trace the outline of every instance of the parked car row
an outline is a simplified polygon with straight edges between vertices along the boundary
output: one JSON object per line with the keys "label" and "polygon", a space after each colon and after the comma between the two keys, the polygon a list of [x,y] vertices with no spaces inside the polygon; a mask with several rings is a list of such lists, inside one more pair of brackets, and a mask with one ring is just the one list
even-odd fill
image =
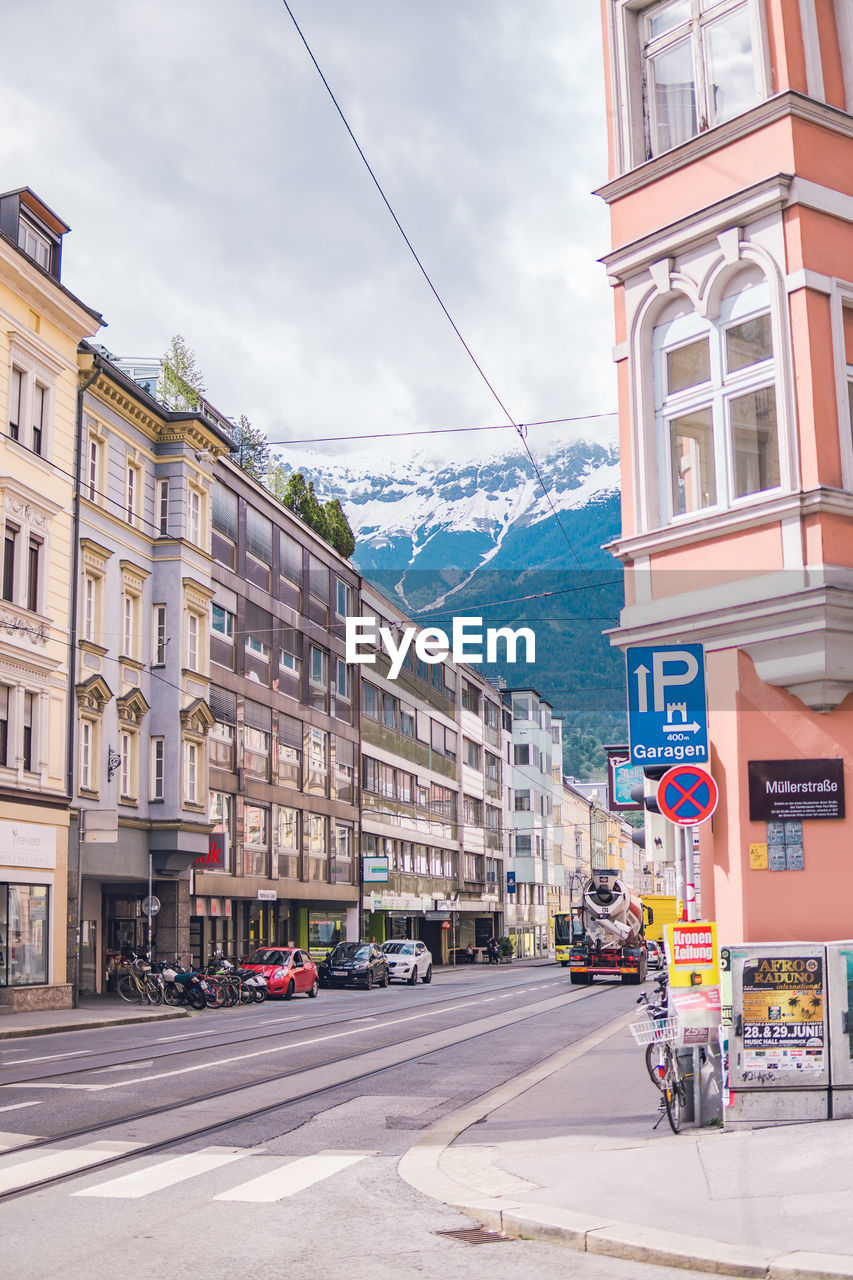
{"label": "parked car row", "polygon": [[259,948],[244,961],[243,968],[262,975],[266,979],[269,995],[289,1000],[296,994],[305,994],[313,999],[321,988],[361,986],[368,990],[375,986],[387,987],[393,979],[415,985],[419,981],[427,985],[432,979],[432,955],[424,943],[416,940],[391,940],[380,946],[372,942],[356,941],[338,943],[323,960],[316,964],[306,951],[296,948]]}

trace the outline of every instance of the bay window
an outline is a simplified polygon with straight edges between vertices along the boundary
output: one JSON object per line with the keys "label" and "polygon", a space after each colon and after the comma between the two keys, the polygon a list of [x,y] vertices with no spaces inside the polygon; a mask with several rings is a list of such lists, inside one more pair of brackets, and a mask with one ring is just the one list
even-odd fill
{"label": "bay window", "polygon": [[648,155],[656,156],[749,109],[760,99],[759,62],[754,53],[752,0],[663,0],[640,11],[639,20]]}
{"label": "bay window", "polygon": [[655,402],[662,473],[667,479],[661,505],[664,522],[731,505],[741,499],[780,487],[781,478],[775,366],[768,289],[760,284],[724,299],[718,321],[710,322],[690,311],[667,318],[654,329]]}

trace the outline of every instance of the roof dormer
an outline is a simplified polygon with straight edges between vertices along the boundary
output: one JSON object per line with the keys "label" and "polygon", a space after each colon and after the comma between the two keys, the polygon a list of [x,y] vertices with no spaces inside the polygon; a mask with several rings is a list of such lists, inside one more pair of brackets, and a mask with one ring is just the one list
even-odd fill
{"label": "roof dormer", "polygon": [[34,262],[58,282],[60,277],[62,237],[70,228],[27,187],[0,194],[0,231]]}

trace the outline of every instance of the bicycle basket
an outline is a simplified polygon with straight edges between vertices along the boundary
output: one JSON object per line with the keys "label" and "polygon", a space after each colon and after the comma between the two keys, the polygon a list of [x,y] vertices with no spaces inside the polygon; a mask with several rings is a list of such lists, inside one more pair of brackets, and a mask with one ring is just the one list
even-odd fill
{"label": "bicycle basket", "polygon": [[136,970],[137,973],[144,974],[151,971],[151,965],[140,959],[138,959],[132,963],[132,967]]}
{"label": "bicycle basket", "polygon": [[678,1033],[678,1019],[673,1017],[657,1020],[658,1021],[643,1020],[630,1024],[630,1030],[637,1044],[644,1045],[660,1042],[675,1043]]}

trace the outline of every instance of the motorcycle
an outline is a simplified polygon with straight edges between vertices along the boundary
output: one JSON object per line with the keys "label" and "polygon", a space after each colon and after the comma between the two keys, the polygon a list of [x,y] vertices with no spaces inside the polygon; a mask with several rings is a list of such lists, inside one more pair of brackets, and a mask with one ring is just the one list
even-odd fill
{"label": "motorcycle", "polygon": [[214,994],[210,984],[206,982],[202,976],[192,970],[186,970],[163,962],[160,967],[163,983],[163,996],[165,1003],[175,1007],[187,1005],[197,1010],[204,1009]]}

